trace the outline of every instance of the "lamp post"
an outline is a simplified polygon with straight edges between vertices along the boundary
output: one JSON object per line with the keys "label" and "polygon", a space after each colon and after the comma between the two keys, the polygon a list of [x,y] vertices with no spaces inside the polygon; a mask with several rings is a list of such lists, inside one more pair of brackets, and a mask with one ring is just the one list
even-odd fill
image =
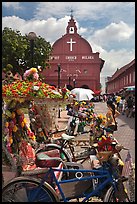
{"label": "lamp post", "polygon": [[[60,89],[60,76],[61,68],[60,64],[58,64],[58,89]],[[59,107],[58,114],[58,118],[62,118],[60,116],[60,105]]]}
{"label": "lamp post", "polygon": [[70,87],[71,76],[69,76],[69,85]]}
{"label": "lamp post", "polygon": [[71,80],[72,74],[69,74],[67,75],[68,79],[69,87],[71,84]]}
{"label": "lamp post", "polygon": [[36,36],[35,32],[30,32],[28,35],[28,39],[30,40],[30,44],[31,58],[31,67],[33,67],[34,61],[34,40],[35,40],[37,36]]}
{"label": "lamp post", "polygon": [[76,80],[74,79],[73,78],[73,83],[75,89],[76,84]]}
{"label": "lamp post", "polygon": [[60,87],[60,75],[61,69],[60,64],[58,64],[58,90]]}

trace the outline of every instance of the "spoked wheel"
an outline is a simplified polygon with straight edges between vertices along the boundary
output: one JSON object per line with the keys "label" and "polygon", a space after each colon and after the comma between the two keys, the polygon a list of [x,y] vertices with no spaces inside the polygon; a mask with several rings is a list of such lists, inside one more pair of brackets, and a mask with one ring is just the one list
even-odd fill
{"label": "spoked wheel", "polygon": [[31,179],[26,177],[18,177],[16,178],[15,178],[11,181],[5,186],[3,187],[2,192],[2,202],[59,202],[59,199],[54,189],[47,183],[40,185],[40,181],[36,179],[32,178]]}
{"label": "spoked wheel", "polygon": [[110,187],[107,192],[104,198],[103,202],[130,202],[130,200],[127,193],[125,191],[122,193],[121,191],[120,196],[120,197],[117,196],[113,187]]}

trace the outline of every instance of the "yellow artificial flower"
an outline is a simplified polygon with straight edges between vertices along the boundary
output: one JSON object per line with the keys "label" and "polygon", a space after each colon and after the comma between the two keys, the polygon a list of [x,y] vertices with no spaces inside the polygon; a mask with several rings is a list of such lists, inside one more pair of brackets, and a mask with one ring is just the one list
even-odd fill
{"label": "yellow artificial flower", "polygon": [[34,73],[38,72],[37,68],[32,68],[29,70],[33,73]]}
{"label": "yellow artificial flower", "polygon": [[86,102],[84,101],[81,103],[86,104]]}
{"label": "yellow artificial flower", "polygon": [[13,132],[17,132],[18,129],[16,125],[14,125],[13,130]]}
{"label": "yellow artificial flower", "polygon": [[77,103],[76,101],[74,105],[78,105],[78,101]]}
{"label": "yellow artificial flower", "polygon": [[36,139],[35,135],[31,136],[28,137],[34,141],[36,140]]}
{"label": "yellow artificial flower", "polygon": [[5,127],[9,127],[9,122],[5,122]]}
{"label": "yellow artificial flower", "polygon": [[102,123],[102,125],[105,125],[107,121],[105,120],[103,120]]}
{"label": "yellow artificial flower", "polygon": [[27,119],[25,117],[23,121],[24,123],[25,125],[27,123]]}
{"label": "yellow artificial flower", "polygon": [[98,114],[98,118],[103,119],[103,114]]}
{"label": "yellow artificial flower", "polygon": [[11,117],[12,119],[15,118],[16,115],[15,112],[12,112]]}
{"label": "yellow artificial flower", "polygon": [[21,123],[21,127],[23,128],[25,124],[23,120]]}
{"label": "yellow artificial flower", "polygon": [[102,139],[106,140],[106,138],[103,134]]}
{"label": "yellow artificial flower", "polygon": [[28,131],[31,131],[31,129],[28,125],[27,127]]}
{"label": "yellow artificial flower", "polygon": [[9,143],[12,144],[13,142],[13,141],[12,137],[9,137]]}

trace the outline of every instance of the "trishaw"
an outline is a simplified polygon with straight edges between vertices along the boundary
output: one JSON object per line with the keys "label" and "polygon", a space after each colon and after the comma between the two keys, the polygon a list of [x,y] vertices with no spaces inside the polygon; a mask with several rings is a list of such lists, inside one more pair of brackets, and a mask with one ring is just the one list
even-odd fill
{"label": "trishaw", "polygon": [[[3,100],[3,115],[2,119],[3,133],[3,160],[4,164],[7,164],[5,158],[8,158],[8,163],[12,168],[12,170],[16,172],[15,177],[3,185],[2,194],[3,203],[4,202],[61,202],[59,201],[67,202],[74,198],[79,202],[86,202],[91,200],[94,196],[97,197],[97,201],[110,202],[118,202],[120,201],[129,202],[128,196],[124,189],[122,177],[118,177],[118,172],[113,171],[115,167],[108,162],[113,155],[112,151],[100,154],[97,159],[101,162],[99,169],[85,169],[77,163],[63,161],[57,152],[47,154],[45,160],[46,164],[45,168],[40,167],[36,161],[35,147],[37,135],[32,132],[25,117],[23,106],[28,109],[30,101],[33,101],[41,118],[42,123],[42,127],[44,130],[49,132],[56,129],[58,111],[60,104],[65,104],[70,103],[67,89],[58,90],[54,87],[39,81],[22,81],[18,80],[8,84],[4,84],[2,88]],[[36,71],[35,68],[31,68],[32,74]],[[122,193],[119,194],[120,189]]]}

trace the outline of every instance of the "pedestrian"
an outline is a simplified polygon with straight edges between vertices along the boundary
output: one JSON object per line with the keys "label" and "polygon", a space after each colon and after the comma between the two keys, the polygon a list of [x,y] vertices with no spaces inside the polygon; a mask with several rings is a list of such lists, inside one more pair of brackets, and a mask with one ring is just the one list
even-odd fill
{"label": "pedestrian", "polygon": [[121,98],[121,96],[119,95],[117,95],[116,100],[117,109],[119,112],[119,105]]}
{"label": "pedestrian", "polygon": [[113,94],[112,99],[113,103],[116,104],[116,99],[115,94]]}
{"label": "pedestrian", "polygon": [[120,102],[122,105],[121,109],[123,109],[121,111],[123,116],[125,112],[125,109],[126,101],[124,96],[121,97],[121,102]]}
{"label": "pedestrian", "polygon": [[107,97],[104,93],[103,98],[103,102],[106,102],[107,98]]}
{"label": "pedestrian", "polygon": [[125,106],[125,98],[122,96],[119,103],[119,112],[123,114],[124,110],[123,112],[123,106]]}
{"label": "pedestrian", "polygon": [[117,125],[116,116],[117,118],[120,114],[119,111],[117,111],[116,107],[113,102],[112,100],[108,100],[107,103],[108,110],[106,114],[107,123],[106,126],[111,130],[108,132],[113,134],[113,132],[117,130]]}
{"label": "pedestrian", "polygon": [[131,118],[133,107],[133,98],[130,96],[129,96],[126,102],[127,104],[127,109],[126,116]]}

